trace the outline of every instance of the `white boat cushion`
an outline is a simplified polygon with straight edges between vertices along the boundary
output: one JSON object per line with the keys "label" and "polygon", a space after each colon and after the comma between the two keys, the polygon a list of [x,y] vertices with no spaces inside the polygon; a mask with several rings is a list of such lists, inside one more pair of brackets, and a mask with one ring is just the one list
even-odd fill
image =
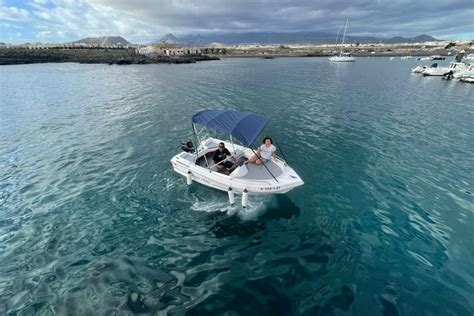
{"label": "white boat cushion", "polygon": [[243,177],[248,173],[248,169],[246,165],[241,165],[243,166],[238,167],[232,172],[231,176],[234,177],[238,178]]}

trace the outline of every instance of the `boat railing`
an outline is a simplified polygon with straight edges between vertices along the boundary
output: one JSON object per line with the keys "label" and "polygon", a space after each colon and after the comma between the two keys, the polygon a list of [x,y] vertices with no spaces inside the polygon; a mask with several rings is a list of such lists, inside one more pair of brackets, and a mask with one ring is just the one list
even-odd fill
{"label": "boat railing", "polygon": [[276,158],[280,161],[286,166],[287,164],[287,162],[281,157],[277,155],[276,154]]}

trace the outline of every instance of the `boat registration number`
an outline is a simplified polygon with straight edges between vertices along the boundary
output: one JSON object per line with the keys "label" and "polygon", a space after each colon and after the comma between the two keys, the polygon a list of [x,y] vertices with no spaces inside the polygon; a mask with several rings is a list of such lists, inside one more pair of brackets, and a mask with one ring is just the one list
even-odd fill
{"label": "boat registration number", "polygon": [[260,191],[270,191],[279,190],[280,188],[280,186],[276,186],[272,187],[262,187],[261,186]]}

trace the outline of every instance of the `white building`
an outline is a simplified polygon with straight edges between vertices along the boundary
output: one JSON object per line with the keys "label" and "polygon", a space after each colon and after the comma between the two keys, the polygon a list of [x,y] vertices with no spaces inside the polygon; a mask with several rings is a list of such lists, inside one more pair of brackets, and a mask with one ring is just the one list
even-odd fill
{"label": "white building", "polygon": [[153,54],[154,52],[154,46],[150,45],[149,46],[139,47],[137,50],[138,54],[146,55]]}
{"label": "white building", "polygon": [[154,55],[179,56],[195,54],[200,54],[201,50],[198,48],[188,48],[178,47],[174,45],[170,44],[162,44],[160,45],[150,45],[142,47],[139,47],[137,53],[145,55],[151,55],[156,54]]}

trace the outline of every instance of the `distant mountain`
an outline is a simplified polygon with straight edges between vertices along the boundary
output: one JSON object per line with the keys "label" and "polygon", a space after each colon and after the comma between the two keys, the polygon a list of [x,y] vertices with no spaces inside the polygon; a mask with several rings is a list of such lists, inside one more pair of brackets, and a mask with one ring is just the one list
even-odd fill
{"label": "distant mountain", "polygon": [[152,44],[158,44],[163,43],[170,44],[174,44],[179,42],[179,39],[172,34],[170,33],[166,34],[164,36],[154,43]]}
{"label": "distant mountain", "polygon": [[414,37],[410,38],[398,37],[394,37],[389,39],[381,40],[385,43],[394,43],[392,44],[401,43],[417,43],[434,41],[438,41],[439,40],[433,37],[425,34]]}
{"label": "distant mountain", "polygon": [[329,43],[335,41],[335,35],[323,33],[315,32],[278,33],[276,32],[249,32],[247,33],[228,33],[203,35],[199,34],[195,35],[188,35],[178,38],[174,37],[174,43],[177,43],[187,45],[208,45],[214,43],[218,43],[227,45],[246,44],[275,44],[318,43]]}
{"label": "distant mountain", "polygon": [[127,45],[131,43],[127,41],[127,40],[120,36],[106,36],[102,37],[90,37],[81,39],[77,41],[71,42],[74,44],[82,44],[91,45],[106,46],[123,45]]}
{"label": "distant mountain", "polygon": [[[178,38],[171,34],[167,34],[159,40],[151,44],[166,43],[171,43],[185,45],[208,45],[215,42],[227,45],[248,44],[330,44],[335,42],[336,38],[336,34],[320,32],[294,32],[290,33],[270,32],[249,32],[245,33],[229,33],[200,35],[188,35]],[[355,36],[347,35],[345,41],[350,44],[361,43],[410,43],[430,41],[437,41],[437,39],[427,35],[422,35],[411,38],[397,37],[389,38],[385,38],[365,36]]]}

